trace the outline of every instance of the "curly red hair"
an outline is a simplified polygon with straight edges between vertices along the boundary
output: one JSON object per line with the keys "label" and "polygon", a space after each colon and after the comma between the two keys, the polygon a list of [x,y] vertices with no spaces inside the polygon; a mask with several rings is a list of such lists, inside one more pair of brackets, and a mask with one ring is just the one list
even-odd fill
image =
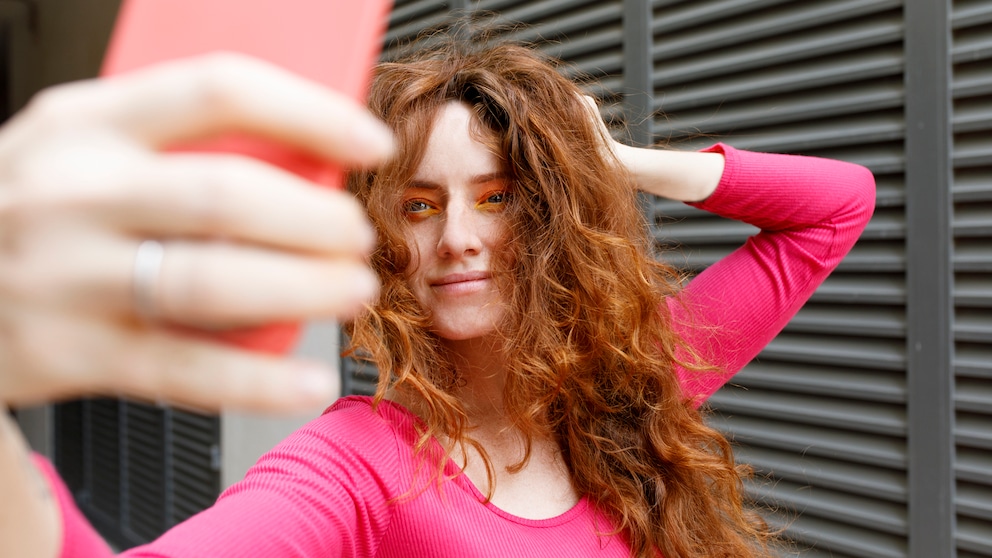
{"label": "curly red hair", "polygon": [[602,131],[591,117],[578,86],[561,75],[553,63],[527,47],[467,39],[454,34],[432,36],[408,58],[380,65],[375,72],[369,107],[395,130],[400,148],[396,159],[378,171],[353,174],[349,187],[365,203],[381,237],[371,262],[384,284],[375,306],[349,326],[355,352],[376,363],[380,371],[377,402],[390,390],[415,404],[424,422],[420,449],[436,436],[484,450],[470,438],[467,415],[454,392],[460,378],[430,326],[430,319],[409,290],[403,275],[412,255],[404,240],[398,195],[421,160],[435,115],[447,102],[463,102],[474,111],[478,136],[499,155],[515,188],[507,215],[512,236],[494,270],[509,304],[500,330],[507,372],[504,405],[510,419],[528,438],[551,435],[558,441],[576,489],[611,517],[637,557],[752,557],[769,555],[770,536],[764,522],[744,505],[742,474],[723,435],[708,426],[682,392],[675,372],[678,367],[704,370],[671,325],[666,299],[676,294],[682,278],[677,271],[654,258],[648,228],[640,211],[633,182],[604,147]]}

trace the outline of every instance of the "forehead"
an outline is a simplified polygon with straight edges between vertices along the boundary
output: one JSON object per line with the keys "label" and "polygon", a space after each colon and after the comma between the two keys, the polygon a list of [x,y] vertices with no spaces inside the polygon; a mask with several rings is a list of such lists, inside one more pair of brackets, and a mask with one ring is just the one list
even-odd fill
{"label": "forehead", "polygon": [[485,133],[484,128],[477,120],[470,108],[462,102],[452,101],[442,106],[436,115],[423,157],[413,176],[414,180],[427,182],[444,183],[466,181],[473,176],[498,173],[501,168],[500,158],[495,154],[492,146],[484,143]]}

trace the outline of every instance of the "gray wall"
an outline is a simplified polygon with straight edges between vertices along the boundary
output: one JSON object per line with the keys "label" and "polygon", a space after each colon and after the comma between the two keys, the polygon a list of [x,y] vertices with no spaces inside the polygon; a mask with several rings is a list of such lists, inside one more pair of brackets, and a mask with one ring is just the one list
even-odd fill
{"label": "gray wall", "polygon": [[[296,415],[278,417],[244,413],[226,412],[221,416],[220,433],[221,467],[221,487],[225,488],[241,479],[247,470],[264,453],[289,434],[321,413],[326,405],[318,408],[302,410]],[[339,331],[336,323],[313,323],[308,325],[295,351],[296,355],[325,362],[337,368],[339,361]]]}

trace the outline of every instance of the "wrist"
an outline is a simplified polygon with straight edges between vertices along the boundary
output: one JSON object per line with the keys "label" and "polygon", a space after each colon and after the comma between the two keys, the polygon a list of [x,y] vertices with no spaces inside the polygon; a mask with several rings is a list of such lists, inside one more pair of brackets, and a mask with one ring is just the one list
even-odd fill
{"label": "wrist", "polygon": [[619,144],[614,148],[618,158],[632,176],[638,188],[648,193],[683,202],[696,202],[704,200],[715,191],[721,179],[724,167],[724,157],[719,153],[684,152],[658,149],[640,148]]}

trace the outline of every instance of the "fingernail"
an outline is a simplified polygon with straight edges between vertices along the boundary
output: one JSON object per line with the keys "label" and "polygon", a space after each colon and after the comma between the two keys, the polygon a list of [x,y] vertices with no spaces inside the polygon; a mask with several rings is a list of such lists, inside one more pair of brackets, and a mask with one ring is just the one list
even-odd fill
{"label": "fingernail", "polygon": [[369,223],[364,223],[357,228],[358,242],[361,247],[363,247],[363,251],[366,255],[372,253],[376,246],[377,242],[377,235],[373,226]]}
{"label": "fingernail", "polygon": [[371,270],[367,268],[363,268],[355,277],[355,297],[365,302],[372,302],[379,292],[379,281],[377,275]]}
{"label": "fingernail", "polygon": [[370,163],[377,163],[391,156],[395,148],[393,134],[386,125],[371,117],[364,117],[358,120],[353,130],[353,145],[357,159]]}
{"label": "fingernail", "polygon": [[300,393],[306,399],[316,403],[325,402],[330,402],[336,395],[334,392],[336,383],[334,381],[333,372],[322,367],[316,366],[305,366],[300,371],[298,378],[298,388]]}

